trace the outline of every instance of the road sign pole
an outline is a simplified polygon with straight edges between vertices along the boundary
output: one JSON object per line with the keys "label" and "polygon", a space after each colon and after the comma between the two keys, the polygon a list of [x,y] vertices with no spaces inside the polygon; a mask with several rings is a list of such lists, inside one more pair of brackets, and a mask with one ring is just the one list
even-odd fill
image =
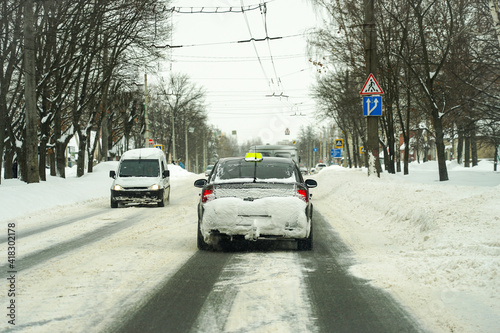
{"label": "road sign pole", "polygon": [[[368,76],[372,73],[376,73],[377,69],[376,44],[376,30],[374,10],[374,0],[364,0],[364,21],[365,43],[365,50],[366,72]],[[368,160],[368,176],[376,174],[378,178],[380,176],[381,168],[379,158],[378,121],[378,117],[374,116],[367,116],[367,140],[366,144]]]}

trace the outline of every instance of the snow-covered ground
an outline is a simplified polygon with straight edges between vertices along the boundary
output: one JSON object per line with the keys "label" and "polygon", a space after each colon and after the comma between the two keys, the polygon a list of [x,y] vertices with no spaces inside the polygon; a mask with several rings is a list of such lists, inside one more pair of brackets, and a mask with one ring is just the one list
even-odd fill
{"label": "snow-covered ground", "polygon": [[380,178],[367,176],[364,170],[351,170],[335,167],[322,170],[317,177],[320,185],[314,193],[315,208],[324,215],[355,253],[357,264],[351,267],[351,274],[371,280],[372,284],[386,290],[411,309],[434,332],[500,332],[500,172],[493,172],[492,162],[483,161],[476,168],[466,169],[452,162],[448,164],[450,182],[438,182],[437,163],[411,164],[410,176],[382,174]]}
{"label": "snow-covered ground", "polygon": [[[357,263],[351,267],[351,273],[387,291],[408,308],[433,332],[499,332],[500,326],[500,172],[493,172],[492,162],[482,161],[478,167],[466,169],[451,162],[448,167],[450,182],[438,182],[437,163],[412,164],[408,176],[383,174],[379,177],[367,177],[366,170],[330,167],[311,177],[318,181],[318,187],[312,190],[315,210],[324,216],[352,249]],[[109,209],[109,190],[112,180],[108,176],[109,170],[116,167],[116,161],[97,165],[94,173],[76,179],[74,169],[68,170],[66,179],[50,177],[47,182],[27,185],[16,180],[2,180],[0,187],[0,220],[6,231],[6,223],[16,222],[16,232],[20,233],[56,224],[60,217],[72,210],[78,216],[90,207],[106,212],[101,218],[74,225],[62,225],[43,234],[19,239],[17,261],[28,255],[118,221],[122,216],[140,213],[144,222],[119,232],[129,239],[140,238],[149,241],[132,247],[121,238],[114,238],[62,259],[45,263],[42,269],[29,269],[19,273],[18,315],[16,327],[27,329],[30,323],[55,331],[62,328],[73,331],[84,331],[89,328],[101,329],[120,316],[117,304],[126,309],[154,291],[156,285],[171,274],[196,251],[196,206],[198,190],[193,187],[193,180],[203,176],[190,174],[175,166],[171,166],[172,201],[170,206],[160,209]],[[6,234],[2,239],[0,256],[7,257]],[[2,307],[8,303],[6,291],[0,291]],[[164,233],[177,235],[168,242],[164,242]],[[175,217],[176,221],[161,221],[157,216],[164,216],[167,220]],[[0,330],[10,326],[0,321]],[[134,260],[117,262],[120,257]],[[147,280],[140,278],[149,273]],[[103,310],[96,314],[95,307]]]}

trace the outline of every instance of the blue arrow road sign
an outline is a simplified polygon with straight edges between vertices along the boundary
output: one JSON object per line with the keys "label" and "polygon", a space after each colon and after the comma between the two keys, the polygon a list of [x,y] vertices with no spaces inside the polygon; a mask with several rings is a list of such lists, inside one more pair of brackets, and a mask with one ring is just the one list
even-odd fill
{"label": "blue arrow road sign", "polygon": [[382,96],[364,96],[363,99],[363,116],[382,116]]}

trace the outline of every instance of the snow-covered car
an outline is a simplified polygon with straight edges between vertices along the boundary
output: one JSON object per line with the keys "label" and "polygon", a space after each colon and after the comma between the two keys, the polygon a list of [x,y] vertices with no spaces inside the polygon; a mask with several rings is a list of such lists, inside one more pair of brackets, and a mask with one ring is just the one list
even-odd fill
{"label": "snow-covered car", "polygon": [[169,200],[170,190],[169,172],[166,161],[165,154],[160,149],[152,148],[143,148],[126,151],[122,156],[117,170],[110,170],[110,177],[114,179],[111,189],[111,197],[110,202],[111,208],[117,208],[119,204],[127,204],[131,203],[144,204],[156,204],[160,207],[164,206],[165,202]]}
{"label": "snow-covered car", "polygon": [[309,188],[317,187],[317,181],[310,179],[304,180],[294,160],[274,157],[264,157],[259,153],[248,153],[246,157],[220,159],[215,165],[213,171],[208,179],[199,179],[193,184],[197,187],[202,188],[200,201],[198,205],[198,230],[197,243],[199,249],[204,250],[212,248],[221,241],[231,241],[239,239],[252,240],[266,239],[289,240],[296,240],[298,250],[311,250],[313,245],[312,218],[313,206],[310,200]]}
{"label": "snow-covered car", "polygon": [[207,178],[210,174],[214,166],[215,165],[208,165],[205,170],[205,176],[207,176]]}

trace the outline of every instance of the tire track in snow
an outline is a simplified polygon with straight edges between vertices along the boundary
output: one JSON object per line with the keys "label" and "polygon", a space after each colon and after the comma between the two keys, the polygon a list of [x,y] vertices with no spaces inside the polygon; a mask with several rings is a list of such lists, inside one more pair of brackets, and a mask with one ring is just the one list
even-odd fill
{"label": "tire track in snow", "polygon": [[[26,231],[19,231],[16,235],[16,239],[18,240],[22,238],[44,232],[57,228],[69,225],[76,222],[94,217],[108,213],[109,213],[109,209],[101,209],[90,213],[87,213],[69,218],[69,219],[65,218],[61,218],[48,225],[36,228],[36,227]],[[14,219],[11,221],[15,221],[19,219]],[[0,245],[4,243],[6,242],[1,242]]]}
{"label": "tire track in snow", "polygon": [[283,251],[281,247],[276,250],[265,252],[261,250],[245,253],[237,253],[232,256],[205,302],[198,318],[190,332],[301,332],[317,332],[316,324],[312,315],[312,311],[299,258],[300,252],[292,251]]}
{"label": "tire track in snow", "polygon": [[[144,216],[144,209],[142,209],[137,212],[115,222],[106,224],[105,226],[99,228],[83,234],[76,238],[71,239],[67,241],[61,242],[47,248],[17,259],[15,266],[17,272],[28,269],[54,258],[75,250],[103,239],[109,236],[132,226],[141,220],[140,216]],[[0,266],[0,270],[6,271],[9,270],[7,264]]]}
{"label": "tire track in snow", "polygon": [[354,277],[349,272],[349,267],[355,263],[350,249],[325,219],[316,211],[313,221],[315,238],[313,252],[301,252],[301,260],[307,275],[306,279],[309,293],[314,307],[314,315],[317,319],[321,332],[378,332],[382,333],[395,332],[420,332],[424,331],[411,314],[398,303],[386,291],[370,286],[369,281]]}
{"label": "tire track in snow", "polygon": [[167,280],[149,300],[149,301],[136,312],[130,312],[123,315],[125,322],[121,322],[118,327],[110,328],[108,332],[156,332],[183,333],[188,332],[215,283],[222,269],[231,255],[227,253],[218,253],[197,251],[172,277]]}

